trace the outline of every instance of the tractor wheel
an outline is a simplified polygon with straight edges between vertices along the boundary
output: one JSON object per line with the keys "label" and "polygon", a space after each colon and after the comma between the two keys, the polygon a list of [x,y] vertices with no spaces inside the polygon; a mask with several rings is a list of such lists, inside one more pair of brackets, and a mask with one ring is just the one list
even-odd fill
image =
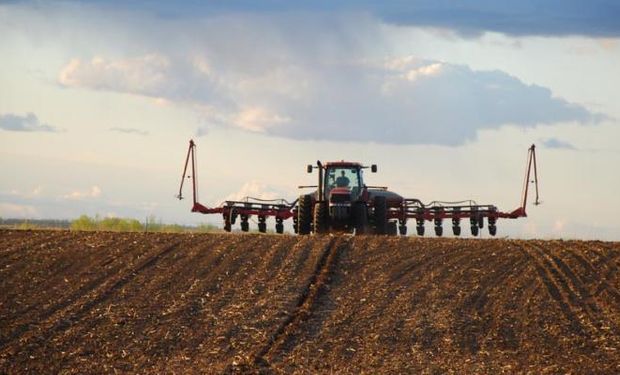
{"label": "tractor wheel", "polygon": [[355,233],[357,235],[365,234],[368,229],[368,208],[364,202],[355,202],[353,208],[353,217],[354,221]]}
{"label": "tractor wheel", "polygon": [[477,235],[478,237],[479,229],[478,225],[472,225],[471,228],[471,232],[472,236],[476,237]]}
{"label": "tractor wheel", "polygon": [[489,233],[491,236],[495,236],[497,232],[497,228],[495,224],[493,224],[488,226]]}
{"label": "tractor wheel", "polygon": [[306,235],[310,233],[312,224],[312,195],[300,195],[298,202],[298,218],[297,222],[298,234],[302,235]]}
{"label": "tractor wheel", "polygon": [[329,218],[328,207],[326,202],[318,202],[315,203],[313,224],[315,233],[320,234],[327,233],[329,229]]}
{"label": "tractor wheel", "polygon": [[375,233],[380,235],[387,234],[388,227],[387,206],[387,202],[385,196],[376,196],[374,199],[374,212],[373,216],[375,228]]}
{"label": "tractor wheel", "polygon": [[397,222],[393,221],[389,221],[387,227],[387,234],[391,236],[396,236],[398,233]]}

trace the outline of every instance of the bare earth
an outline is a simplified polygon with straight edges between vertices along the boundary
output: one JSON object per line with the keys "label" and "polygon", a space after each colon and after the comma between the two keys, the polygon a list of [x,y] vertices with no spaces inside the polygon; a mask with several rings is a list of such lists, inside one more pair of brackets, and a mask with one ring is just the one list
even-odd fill
{"label": "bare earth", "polygon": [[587,373],[618,374],[620,367],[620,243],[601,242],[435,239],[375,237],[212,234],[202,235],[0,230],[0,374],[43,373],[362,373],[489,373]]}

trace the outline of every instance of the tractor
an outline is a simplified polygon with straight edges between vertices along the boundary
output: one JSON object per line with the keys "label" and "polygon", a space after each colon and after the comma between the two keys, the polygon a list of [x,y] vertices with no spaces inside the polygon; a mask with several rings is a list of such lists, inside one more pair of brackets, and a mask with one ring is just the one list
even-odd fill
{"label": "tractor", "polygon": [[[226,201],[217,207],[207,207],[197,201],[197,165],[194,140],[190,140],[177,198],[182,199],[182,190],[186,177],[192,180],[193,200],[192,212],[222,215],[224,222],[224,230],[230,232],[236,221],[240,221],[241,230],[245,232],[249,231],[249,220],[253,217],[258,218],[258,231],[264,233],[267,229],[266,219],[270,217],[275,219],[275,233],[284,233],[284,220],[293,219],[293,230],[300,235],[340,232],[360,234],[397,235],[407,235],[407,220],[415,220],[416,235],[421,236],[425,235],[425,222],[433,223],[435,236],[443,236],[443,224],[446,219],[451,222],[452,232],[456,237],[461,235],[461,220],[468,220],[472,236],[478,236],[486,221],[491,237],[497,234],[497,219],[515,219],[527,216],[526,207],[531,171],[536,189],[535,205],[539,205],[537,164],[534,144],[529,149],[521,201],[521,206],[510,212],[500,211],[495,205],[487,204],[482,205],[470,200],[458,202],[433,201],[426,204],[415,198],[406,198],[381,186],[367,186],[364,182],[362,170],[370,168],[357,162],[340,161],[323,163],[317,161],[316,165],[307,165],[307,173],[318,171],[318,184],[310,186],[300,186],[300,188],[316,188],[313,192],[301,195],[292,202],[283,199],[267,200],[248,197],[240,201]],[[373,164],[370,169],[373,173],[377,171],[377,166]],[[191,166],[191,174],[186,174]]]}
{"label": "tractor", "polygon": [[[314,169],[318,170],[318,179],[317,190],[313,193],[301,195],[298,200],[296,215],[293,216],[294,224],[297,233],[302,235],[312,233],[326,233],[334,231],[338,231],[362,234],[396,234],[396,221],[389,221],[388,214],[388,207],[400,207],[404,199],[399,195],[389,191],[383,187],[369,187],[364,183],[363,170],[368,168],[358,163],[345,161],[322,163],[318,160],[316,165],[307,165],[307,172],[312,173]],[[374,174],[377,170],[377,166],[373,164],[370,169]]]}

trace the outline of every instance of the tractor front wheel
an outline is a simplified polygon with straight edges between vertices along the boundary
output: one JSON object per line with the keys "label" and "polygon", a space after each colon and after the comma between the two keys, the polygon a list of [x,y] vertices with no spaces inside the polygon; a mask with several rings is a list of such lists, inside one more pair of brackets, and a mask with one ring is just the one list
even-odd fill
{"label": "tractor front wheel", "polygon": [[312,196],[308,194],[299,196],[298,205],[297,232],[301,235],[306,235],[311,232],[312,220]]}
{"label": "tractor front wheel", "polygon": [[314,219],[313,224],[315,233],[320,234],[327,233],[329,229],[329,219],[328,206],[326,202],[316,202],[314,210]]}
{"label": "tractor front wheel", "polygon": [[356,202],[353,207],[353,214],[355,231],[356,235],[365,234],[368,229],[368,209],[365,202]]}

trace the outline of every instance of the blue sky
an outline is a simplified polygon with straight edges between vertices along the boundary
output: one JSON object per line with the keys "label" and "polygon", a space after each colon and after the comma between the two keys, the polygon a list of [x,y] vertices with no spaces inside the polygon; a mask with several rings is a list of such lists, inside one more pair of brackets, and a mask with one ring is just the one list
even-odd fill
{"label": "blue sky", "polygon": [[620,201],[616,193],[620,179],[614,171],[620,159],[618,136],[620,66],[619,7],[613,2],[520,2],[509,5],[488,1],[458,2],[311,2],[135,2],[8,2],[0,4],[0,173],[0,217],[72,218],[83,213],[142,218],[152,214],[168,222],[195,223],[207,221],[219,224],[219,218],[190,214],[187,203],[173,200],[188,139],[195,138],[199,148],[201,200],[212,205],[233,197],[252,196],[296,198],[298,185],[313,182],[302,170],[310,160],[349,159],[380,164],[380,172],[369,183],[389,186],[404,195],[426,201],[472,199],[511,210],[517,206],[526,150],[530,143],[538,144],[544,205],[529,209],[530,218],[500,225],[500,233],[516,237],[585,238],[620,239],[615,217]]}

